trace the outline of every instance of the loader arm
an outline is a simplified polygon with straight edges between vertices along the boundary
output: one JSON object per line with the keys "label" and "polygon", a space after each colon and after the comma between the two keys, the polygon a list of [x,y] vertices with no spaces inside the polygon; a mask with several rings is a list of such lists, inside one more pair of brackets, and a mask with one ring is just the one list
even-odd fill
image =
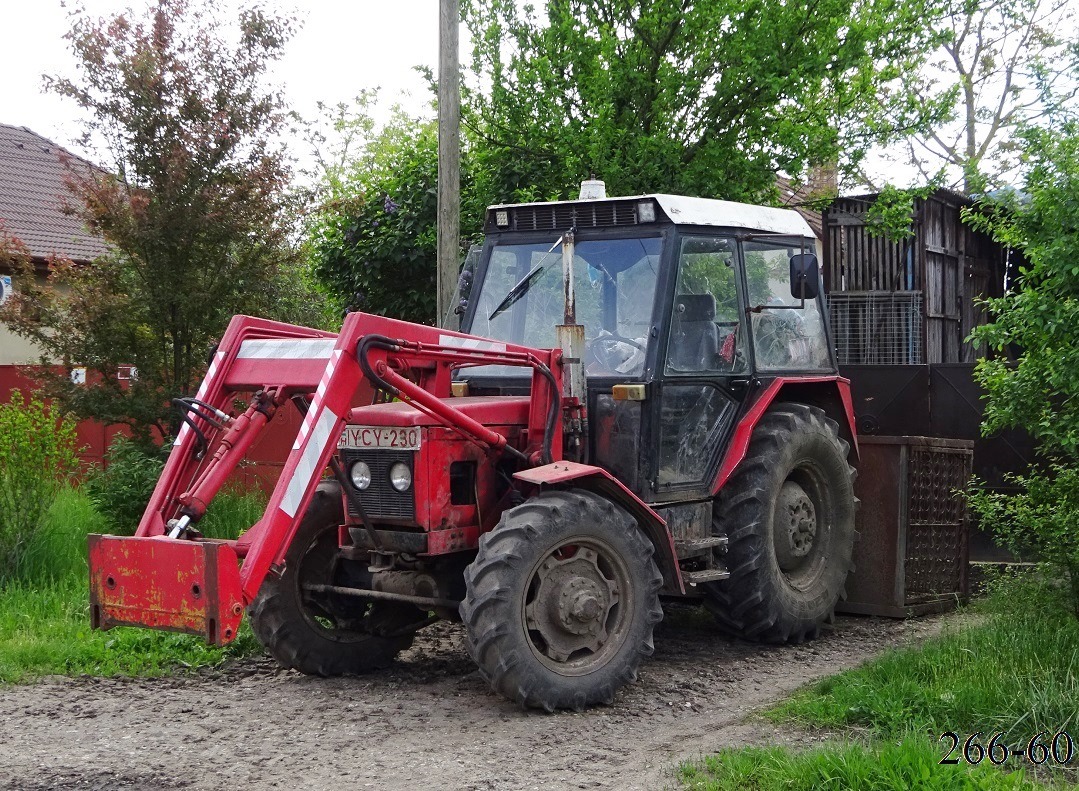
{"label": "loader arm", "polygon": [[[234,639],[244,607],[255,598],[267,574],[282,563],[291,539],[335,450],[351,408],[372,403],[377,389],[405,402],[495,454],[514,454],[521,465],[529,466],[561,459],[561,351],[533,349],[362,313],[352,313],[337,334],[243,316],[235,316],[221,340],[195,398],[205,407],[193,408],[180,431],[134,537],[90,536],[91,616],[95,628],[135,625],[199,634],[212,643],[224,644]],[[262,518],[235,541],[204,540],[197,533],[198,520],[277,410],[299,395],[308,407]],[[531,368],[533,379],[525,449],[508,447],[506,437],[476,422],[453,406],[450,388],[454,368],[477,365],[507,365]],[[254,392],[240,415],[228,415],[237,396]]]}

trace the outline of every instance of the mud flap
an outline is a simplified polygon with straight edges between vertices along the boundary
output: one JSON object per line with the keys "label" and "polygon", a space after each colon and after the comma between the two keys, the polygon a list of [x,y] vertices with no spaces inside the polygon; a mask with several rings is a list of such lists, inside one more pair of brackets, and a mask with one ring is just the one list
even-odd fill
{"label": "mud flap", "polygon": [[238,560],[235,551],[224,542],[174,540],[163,537],[141,538],[90,534],[88,538],[90,575],[90,607],[92,628],[105,630],[115,626],[128,625],[201,635],[208,643],[221,646],[235,639],[243,612]]}

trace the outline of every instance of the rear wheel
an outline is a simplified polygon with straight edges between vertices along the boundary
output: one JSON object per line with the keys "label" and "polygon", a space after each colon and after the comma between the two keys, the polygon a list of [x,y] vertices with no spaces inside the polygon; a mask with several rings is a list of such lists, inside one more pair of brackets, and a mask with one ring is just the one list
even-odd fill
{"label": "rear wheel", "polygon": [[481,538],[478,555],[466,571],[466,596],[460,611],[466,627],[468,649],[483,676],[496,691],[526,707],[580,709],[596,703],[610,703],[617,688],[634,680],[641,660],[653,652],[652,632],[662,615],[658,594],[663,581],[653,560],[653,547],[627,512],[599,495],[580,490],[545,492],[503,514],[500,524]]}
{"label": "rear wheel", "polygon": [[380,602],[374,604],[356,597],[311,592],[308,587],[314,585],[336,585],[344,581],[338,559],[338,527],[344,519],[340,487],[335,483],[322,483],[318,488],[286,553],[284,570],[280,576],[269,574],[248,611],[254,633],[266,650],[282,665],[306,674],[326,676],[360,672],[387,666],[397,653],[412,645],[412,633],[394,634],[425,618],[425,614],[413,606]]}
{"label": "rear wheel", "polygon": [[832,618],[836,602],[845,594],[845,581],[850,570],[855,530],[854,470],[847,464],[848,444],[838,436],[838,425],[817,408],[796,404],[780,404],[765,414],[755,428],[747,455],[715,502],[713,532],[728,535],[728,580],[707,584],[707,604],[721,626],[741,636],[769,643],[799,642],[817,636],[821,624]]}

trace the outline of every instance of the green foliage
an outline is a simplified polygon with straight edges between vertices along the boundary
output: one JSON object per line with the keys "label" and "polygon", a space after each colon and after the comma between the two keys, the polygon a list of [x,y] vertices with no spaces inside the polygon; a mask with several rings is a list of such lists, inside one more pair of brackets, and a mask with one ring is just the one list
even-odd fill
{"label": "green foliage", "polygon": [[1079,468],[1073,464],[1053,464],[1046,471],[1034,470],[1024,475],[1009,476],[1008,483],[1016,488],[1012,491],[992,491],[975,487],[970,493],[970,502],[981,524],[990,526],[995,537],[1018,558],[1044,559],[1045,572],[1054,578],[1062,578],[1066,589],[1070,594],[1071,611],[1079,621]]}
{"label": "green foliage", "polygon": [[242,490],[237,487],[226,487],[211,502],[204,517],[197,525],[198,529],[206,538],[235,539],[259,520],[265,511],[267,498],[261,490]]}
{"label": "green foliage", "polygon": [[16,578],[27,584],[43,584],[70,579],[86,580],[88,571],[86,535],[92,532],[106,532],[107,526],[83,490],[64,486],[57,494],[46,514],[41,528],[27,544],[25,552],[21,556]]}
{"label": "green foliage", "polygon": [[[162,676],[184,668],[216,666],[231,658],[255,654],[261,650],[245,622],[236,640],[224,649],[208,646],[198,637],[134,628],[119,628],[104,632],[90,630],[87,584],[86,534],[103,530],[104,521],[82,489],[62,488],[51,505],[42,526],[22,553],[17,578],[0,584],[0,683],[26,682],[44,675]],[[213,537],[236,537],[261,515],[265,501],[263,494],[225,491],[214,500],[201,526]]]}
{"label": "green foliage", "polygon": [[44,518],[58,491],[77,470],[78,462],[75,423],[67,417],[59,415],[51,408],[35,398],[26,403],[20,391],[13,390],[8,404],[0,404],[0,582],[17,571],[23,553],[42,526]]}
{"label": "green foliage", "polygon": [[223,648],[209,646],[196,636],[122,627],[103,632],[91,630],[86,578],[80,574],[51,582],[9,583],[0,590],[0,684],[29,682],[46,675],[141,676],[163,676],[185,669],[218,666],[230,659],[259,653],[261,649],[246,623],[242,624],[236,640]]}
{"label": "green foliage", "polygon": [[479,192],[511,201],[571,197],[581,179],[593,173],[606,181],[613,195],[666,192],[755,201],[774,197],[776,172],[808,181],[816,167],[852,172],[871,144],[884,142],[940,119],[948,102],[922,101],[898,88],[900,74],[917,67],[942,38],[933,29],[941,10],[936,0],[828,0],[810,5],[722,0],[684,4],[597,0],[573,3],[553,0],[535,6],[502,0],[462,3],[474,46],[465,120],[478,141],[476,175]]}
{"label": "green foliage", "polygon": [[911,238],[914,234],[913,222],[915,201],[927,199],[940,185],[939,179],[935,179],[928,185],[917,188],[901,189],[889,184],[882,189],[866,213],[867,230],[871,236],[880,236],[896,241]]}
{"label": "green foliage", "polygon": [[[398,111],[387,125],[378,129],[362,111],[351,128],[360,128],[360,152],[350,168],[338,167],[327,172],[327,199],[320,209],[312,233],[317,277],[351,309],[428,324],[435,322],[437,171],[437,129],[434,122],[409,118]],[[475,197],[466,155],[462,168],[462,227],[466,235],[478,229],[484,203]]]}
{"label": "green foliage", "polygon": [[[1024,134],[1028,167],[1023,193],[1009,192],[980,204],[977,211],[967,213],[974,226],[991,232],[1001,244],[1021,251],[1026,259],[1017,284],[1005,296],[985,301],[992,320],[972,333],[972,339],[1001,354],[979,361],[976,377],[987,393],[984,432],[989,433],[1008,427],[1023,427],[1049,451],[1075,458],[1079,451],[1079,355],[1079,205],[1074,198],[1079,192],[1079,121],[1070,120],[1053,129],[1028,129]],[[1014,366],[1007,357],[1014,348],[1022,350]]]}
{"label": "green foliage", "polygon": [[725,749],[700,761],[683,764],[679,770],[679,778],[685,787],[697,791],[845,791],[849,789],[884,791],[954,791],[1035,791],[1043,787],[1026,778],[1022,771],[1005,772],[990,766],[939,765],[941,751],[925,737],[912,736],[899,743],[885,743],[871,748],[858,744],[839,745],[831,744],[796,752],[781,747]]}
{"label": "green foliage", "polygon": [[769,712],[769,718],[820,728],[858,728],[884,740],[901,739],[908,733],[928,734],[935,738],[945,731],[1007,733],[1010,745],[1026,741],[1041,730],[1074,732],[1079,722],[1079,622],[1070,617],[1059,595],[1027,582],[1021,587],[1011,586],[998,590],[990,602],[985,623],[952,630],[909,648],[894,650],[856,669],[820,681]]}
{"label": "green foliage", "polygon": [[[257,7],[242,10],[232,28],[219,23],[209,2],[157,0],[140,16],[128,11],[102,19],[76,6],[66,38],[78,64],[75,78],[48,78],[48,87],[85,110],[87,142],[104,141],[109,171],[72,166],[68,178],[74,212],[108,244],[111,253],[87,266],[55,261],[47,285],[38,284],[25,260],[19,294],[6,306],[4,321],[44,349],[46,359],[88,367],[93,387],[76,386],[62,373],[40,373],[49,393],[77,415],[127,425],[145,438],[155,426],[163,435],[176,428],[168,397],[192,394],[204,370],[208,353],[234,313],[252,313],[270,317],[319,319],[318,298],[298,269],[298,253],[291,241],[293,207],[286,193],[289,175],[278,139],[286,118],[281,96],[263,86],[267,66],[279,57],[292,32],[292,19],[274,16]],[[135,365],[139,377],[130,383],[117,380],[119,366]]]}
{"label": "green foliage", "polygon": [[[974,375],[986,392],[983,432],[989,434],[1007,427],[1022,427],[1038,441],[1042,453],[1052,461],[1048,467],[1012,480],[1022,489],[1013,494],[974,493],[973,504],[983,524],[992,526],[1004,543],[1019,550],[1031,549],[1067,580],[1073,595],[1073,610],[1079,618],[1079,349],[1079,202],[1079,119],[1062,118],[1046,129],[1027,128],[1023,133],[1027,171],[1023,193],[1009,192],[985,201],[967,215],[972,224],[993,234],[1003,245],[1021,251],[1027,262],[1020,270],[1018,281],[1006,295],[985,301],[992,321],[972,331],[972,341],[985,344],[994,355],[979,361]],[[1018,350],[1018,360],[1009,359]]]}
{"label": "green foliage", "polygon": [[117,436],[106,451],[106,464],[93,470],[87,479],[86,490],[89,498],[111,533],[121,535],[133,535],[143,514],[162,471],[171,446],[166,444],[162,447],[121,436]]}

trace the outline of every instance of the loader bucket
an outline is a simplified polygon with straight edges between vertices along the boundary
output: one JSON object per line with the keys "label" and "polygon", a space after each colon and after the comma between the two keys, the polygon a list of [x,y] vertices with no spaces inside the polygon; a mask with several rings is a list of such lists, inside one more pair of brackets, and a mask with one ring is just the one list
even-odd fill
{"label": "loader bucket", "polygon": [[163,537],[121,537],[92,534],[88,537],[89,549],[91,620],[94,628],[106,629],[122,625],[139,626],[200,635],[210,644],[224,645],[235,638],[244,611],[237,554],[224,542],[176,540]]}

